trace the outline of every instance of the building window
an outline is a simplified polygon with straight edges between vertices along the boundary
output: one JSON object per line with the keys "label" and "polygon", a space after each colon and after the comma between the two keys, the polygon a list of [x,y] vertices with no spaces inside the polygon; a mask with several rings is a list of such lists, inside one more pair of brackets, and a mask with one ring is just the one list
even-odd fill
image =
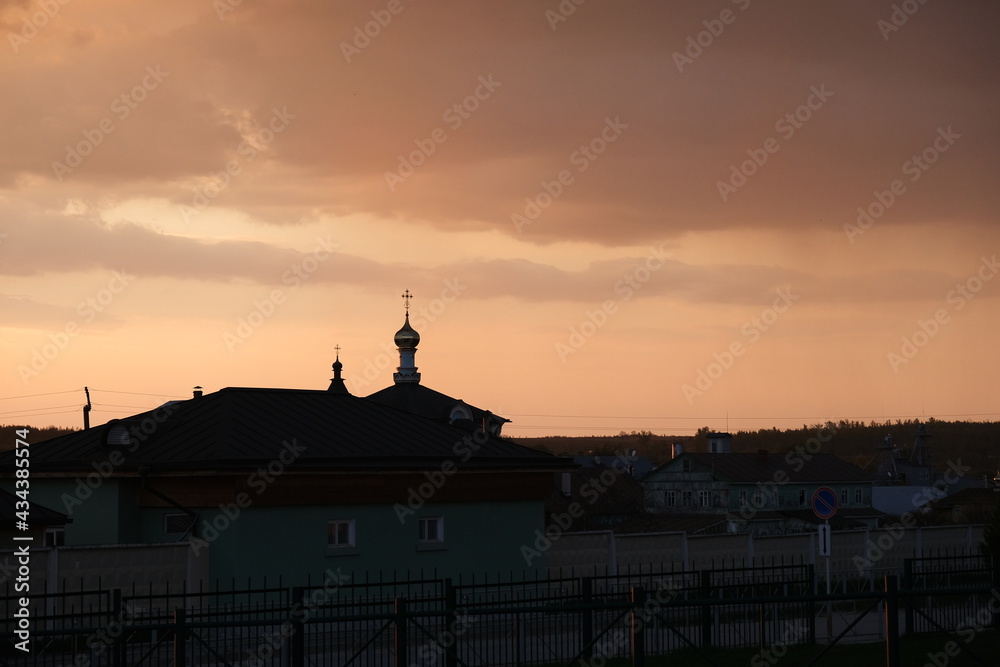
{"label": "building window", "polygon": [[806,493],[804,489],[800,489],[799,494],[799,505],[801,506],[805,506],[806,504]]}
{"label": "building window", "polygon": [[753,506],[758,509],[764,506],[765,504],[764,496],[762,491],[758,490],[753,493]]}
{"label": "building window", "polygon": [[444,529],[443,527],[444,521],[443,517],[428,517],[419,519],[418,528],[418,541],[424,543],[438,543],[444,541]]}
{"label": "building window", "polygon": [[739,490],[739,504],[740,508],[745,508],[747,505],[747,490]]}
{"label": "building window", "polygon": [[665,493],[666,503],[667,506],[672,507],[676,505],[676,491],[670,490]]}
{"label": "building window", "polygon": [[682,464],[682,468],[684,472],[690,472],[692,469],[692,461],[688,458],[684,458]]}
{"label": "building window", "polygon": [[692,505],[692,492],[686,490],[682,492],[682,496],[683,506],[687,507]]}
{"label": "building window", "polygon": [[57,547],[65,545],[65,528],[49,528],[45,530],[44,539],[44,547]]}
{"label": "building window", "polygon": [[352,518],[348,520],[336,520],[328,522],[327,538],[328,538],[328,547],[341,548],[355,547],[355,522]]}
{"label": "building window", "polygon": [[705,490],[699,491],[699,496],[700,506],[705,507],[709,507],[711,503],[710,491]]}
{"label": "building window", "polygon": [[840,499],[841,505],[846,505],[848,501],[848,489],[844,487],[841,491],[841,497]]}
{"label": "building window", "polygon": [[164,533],[168,535],[177,534],[186,534],[194,523],[194,517],[186,514],[174,513],[164,515]]}
{"label": "building window", "polygon": [[863,500],[863,491],[860,487],[855,490],[855,504],[862,504]]}

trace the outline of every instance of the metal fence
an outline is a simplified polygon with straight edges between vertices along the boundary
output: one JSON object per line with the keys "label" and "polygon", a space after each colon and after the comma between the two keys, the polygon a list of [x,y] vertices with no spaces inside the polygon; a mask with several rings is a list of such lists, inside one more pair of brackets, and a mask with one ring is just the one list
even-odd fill
{"label": "metal fence", "polygon": [[18,596],[10,591],[0,600],[4,613],[2,665],[117,666],[159,665],[268,666],[442,666],[576,664],[617,657],[642,664],[646,656],[663,655],[683,648],[758,647],[817,644],[817,654],[838,642],[885,640],[889,659],[901,636],[924,632],[954,632],[964,627],[1000,627],[1000,576],[994,564],[974,555],[907,559],[899,587],[893,574],[874,587],[827,592],[818,584],[814,565],[798,562],[751,567],[721,566],[698,570],[651,568],[534,580],[496,577],[467,579],[414,578],[403,581],[343,581],[334,573],[306,586],[218,586],[211,590],[91,589],[38,595],[31,598],[29,653],[15,650]]}

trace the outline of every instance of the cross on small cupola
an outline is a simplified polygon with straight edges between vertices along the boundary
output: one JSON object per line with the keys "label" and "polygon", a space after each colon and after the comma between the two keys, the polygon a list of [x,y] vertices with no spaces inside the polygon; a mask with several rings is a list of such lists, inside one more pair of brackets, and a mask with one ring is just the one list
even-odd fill
{"label": "cross on small cupola", "polygon": [[329,391],[342,394],[349,394],[344,380],[342,376],[343,363],[339,361],[339,352],[341,348],[338,343],[335,347],[336,356],[335,361],[332,365],[334,376],[331,380]]}
{"label": "cross on small cupola", "polygon": [[404,305],[407,316],[410,305],[410,300],[414,297],[407,288],[401,296],[404,301]]}

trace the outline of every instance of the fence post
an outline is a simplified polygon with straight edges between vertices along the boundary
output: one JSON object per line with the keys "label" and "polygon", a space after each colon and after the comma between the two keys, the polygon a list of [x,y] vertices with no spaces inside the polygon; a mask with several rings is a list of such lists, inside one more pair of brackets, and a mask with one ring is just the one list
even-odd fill
{"label": "fence post", "polygon": [[394,613],[395,667],[408,667],[408,620],[406,616],[407,601],[405,597],[396,597],[394,601]]}
{"label": "fence post", "polygon": [[[811,646],[816,644],[816,617],[817,605],[815,599],[810,599],[806,604],[806,611],[809,619],[808,632],[808,642]],[[815,564],[807,564],[807,575],[811,595],[816,595],[817,591],[817,585],[815,568]]]}
{"label": "fence post", "polygon": [[[992,589],[996,591],[1000,590],[1000,555],[996,554],[991,554],[992,568]],[[993,628],[1000,631],[1000,611],[993,611]]]}
{"label": "fence post", "polygon": [[[914,589],[913,566],[913,558],[904,559],[903,572],[902,587],[904,591],[911,591]],[[914,632],[914,622],[913,597],[909,598],[910,604],[905,604],[904,615],[904,635],[909,636]]]}
{"label": "fence post", "polygon": [[[707,604],[702,605],[701,616],[701,648],[709,648],[712,643],[712,610],[711,605]],[[711,570],[700,570],[700,594],[703,600],[708,600],[711,596]]]}
{"label": "fence post", "polygon": [[174,614],[174,644],[173,648],[174,658],[173,667],[186,667],[186,637],[187,633],[186,628],[186,611],[182,608],[176,608]]}
{"label": "fence post", "polygon": [[645,636],[644,629],[646,622],[644,611],[644,606],[646,599],[646,594],[642,586],[634,586],[631,590],[631,601],[632,605],[631,618],[631,643],[632,663],[633,667],[643,667],[645,659]]}
{"label": "fence post", "polygon": [[445,667],[456,667],[459,665],[457,648],[458,642],[458,625],[457,600],[458,602],[457,590],[454,585],[453,580],[449,578],[444,580],[444,586],[446,614],[446,628],[445,632],[453,634],[450,644],[446,649],[445,656]]}
{"label": "fence post", "polygon": [[886,575],[884,579],[885,603],[886,667],[900,667],[899,626],[898,603],[898,584],[896,575]]}
{"label": "fence post", "polygon": [[[291,630],[290,652],[289,661],[290,667],[302,667],[305,663],[305,647],[303,614],[305,610],[305,589],[301,587],[292,587],[291,592],[292,611],[290,620]],[[295,611],[298,605],[299,613]]]}
{"label": "fence post", "polygon": [[[593,615],[593,610],[588,608],[581,611],[581,647],[586,647],[594,640]],[[580,584],[581,595],[583,604],[588,605],[593,602],[593,577],[582,577]],[[582,657],[588,661],[593,654],[592,646],[584,651]]]}

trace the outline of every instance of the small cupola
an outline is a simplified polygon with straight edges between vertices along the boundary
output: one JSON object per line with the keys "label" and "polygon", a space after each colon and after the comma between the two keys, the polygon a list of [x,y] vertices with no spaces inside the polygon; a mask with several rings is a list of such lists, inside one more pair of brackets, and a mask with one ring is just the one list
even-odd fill
{"label": "small cupola", "polygon": [[405,313],[404,325],[396,332],[394,339],[400,358],[400,364],[393,376],[394,382],[398,384],[405,383],[420,383],[420,374],[415,364],[415,352],[420,340],[419,334],[411,327],[408,317],[408,312],[413,295],[407,289],[403,294]]}

